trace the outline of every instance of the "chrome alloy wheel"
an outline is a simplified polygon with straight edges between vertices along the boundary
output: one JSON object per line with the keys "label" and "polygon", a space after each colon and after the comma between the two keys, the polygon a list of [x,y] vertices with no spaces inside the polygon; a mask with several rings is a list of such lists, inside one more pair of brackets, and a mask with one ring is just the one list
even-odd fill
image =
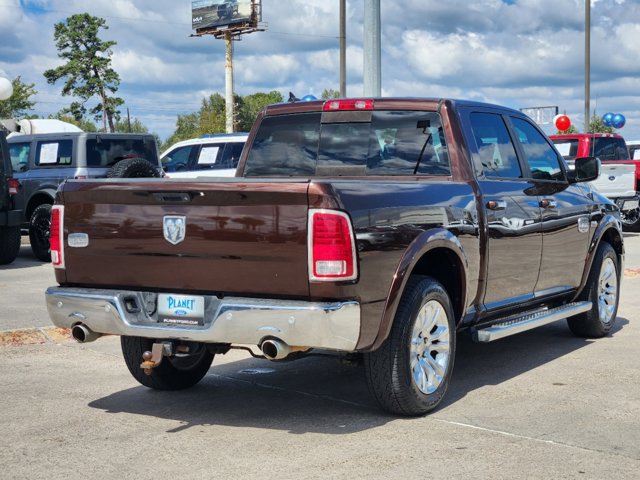
{"label": "chrome alloy wheel", "polygon": [[610,258],[605,258],[601,268],[599,280],[598,293],[598,310],[600,319],[603,323],[607,324],[611,322],[616,309],[618,282],[616,267],[615,262]]}
{"label": "chrome alloy wheel", "polygon": [[446,312],[442,305],[435,300],[431,300],[422,307],[417,316],[412,332],[410,352],[410,366],[413,380],[417,388],[424,394],[431,394],[435,392],[445,377],[450,359],[450,340],[451,334]]}

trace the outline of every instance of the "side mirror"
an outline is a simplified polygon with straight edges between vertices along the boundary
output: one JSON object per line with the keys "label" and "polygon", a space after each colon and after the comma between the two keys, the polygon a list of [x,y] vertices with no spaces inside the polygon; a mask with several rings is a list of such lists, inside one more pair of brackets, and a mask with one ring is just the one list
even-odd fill
{"label": "side mirror", "polygon": [[569,179],[570,183],[587,182],[592,181],[597,179],[600,173],[600,160],[595,157],[584,157],[575,159],[575,169],[569,173]]}

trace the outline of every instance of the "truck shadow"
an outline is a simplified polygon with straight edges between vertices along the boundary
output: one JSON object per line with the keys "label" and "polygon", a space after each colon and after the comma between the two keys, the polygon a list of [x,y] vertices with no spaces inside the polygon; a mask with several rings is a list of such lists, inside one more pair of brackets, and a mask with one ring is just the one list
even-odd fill
{"label": "truck shadow", "polygon": [[[367,387],[363,367],[343,364],[330,357],[310,357],[292,362],[274,363],[252,358],[216,365],[216,361],[206,377],[193,389],[173,392],[155,391],[139,386],[118,392],[89,403],[90,407],[112,413],[122,412],[156,417],[180,422],[179,426],[168,431],[174,433],[196,426],[211,427],[218,425],[283,430],[293,434],[316,433],[342,435],[371,429],[393,421],[413,421],[384,413],[378,408]],[[592,341],[574,337],[563,321],[488,344],[476,344],[466,335],[459,335],[457,356],[452,381],[441,408],[462,400],[469,393],[478,388],[500,384],[577,350],[588,346]],[[612,335],[616,335],[629,321],[619,317]]]}

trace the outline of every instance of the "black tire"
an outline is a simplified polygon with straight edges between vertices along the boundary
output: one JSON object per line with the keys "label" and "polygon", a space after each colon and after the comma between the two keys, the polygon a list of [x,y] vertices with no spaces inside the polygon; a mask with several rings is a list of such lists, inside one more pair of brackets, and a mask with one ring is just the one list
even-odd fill
{"label": "black tire", "polygon": [[586,285],[580,297],[580,301],[592,301],[592,307],[589,311],[567,318],[569,328],[576,336],[588,338],[598,338],[606,336],[611,330],[615,322],[618,307],[620,290],[620,266],[618,257],[612,246],[606,242],[602,242],[596,252]]}
{"label": "black tire", "polygon": [[160,177],[161,175],[158,168],[144,158],[128,158],[117,162],[107,173],[107,178],[147,178]]}
{"label": "black tire", "polygon": [[640,207],[635,209],[624,212],[621,211],[621,219],[622,227],[624,231],[635,232],[640,232]]}
{"label": "black tire", "polygon": [[0,265],[4,265],[12,263],[16,258],[20,250],[21,238],[20,226],[0,226]]}
{"label": "black tire", "polygon": [[[411,276],[402,295],[390,334],[381,347],[377,350],[364,355],[364,363],[368,385],[372,394],[382,408],[390,413],[408,416],[424,415],[436,408],[445,395],[453,369],[456,344],[455,323],[451,303],[447,293],[440,283],[430,277],[420,276]],[[434,322],[425,324],[424,320],[431,317]],[[417,323],[419,319],[423,319],[422,324]],[[436,370],[440,370],[440,374],[436,376]]]}
{"label": "black tire", "polygon": [[49,241],[50,237],[51,219],[51,204],[41,204],[33,212],[30,219],[29,230],[29,234],[30,242],[33,253],[37,259],[46,262],[50,262],[51,258],[50,245]]}
{"label": "black tire", "polygon": [[154,340],[145,338],[137,337],[121,336],[121,348],[125,362],[132,376],[141,384],[147,387],[158,390],[179,390],[189,388],[198,383],[207,373],[212,363],[214,356],[204,345],[200,344],[193,355],[182,357],[164,357],[160,365],[152,369],[151,375],[146,375],[141,367],[143,352],[151,351]]}

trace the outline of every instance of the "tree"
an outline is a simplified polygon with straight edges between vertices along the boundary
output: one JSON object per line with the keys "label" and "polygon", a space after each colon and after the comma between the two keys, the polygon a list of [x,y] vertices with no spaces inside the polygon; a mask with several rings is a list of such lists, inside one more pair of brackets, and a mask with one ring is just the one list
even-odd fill
{"label": "tree", "polygon": [[282,94],[276,91],[272,91],[268,93],[257,93],[238,98],[236,102],[238,105],[238,110],[237,127],[238,131],[249,131],[260,111],[268,105],[276,103],[280,103],[284,101]]}
{"label": "tree", "polygon": [[607,127],[601,117],[594,114],[591,118],[589,125],[589,133],[615,133],[615,129],[612,127]]}
{"label": "tree", "polygon": [[324,89],[321,96],[321,99],[327,100],[340,98],[340,92],[336,90],[330,89]]}
{"label": "tree", "polygon": [[115,124],[115,132],[132,133],[148,133],[148,129],[139,119],[135,118],[130,121],[130,122],[126,119],[122,119],[118,120]]}
{"label": "tree", "polygon": [[104,130],[115,131],[114,120],[119,113],[118,107],[124,103],[123,99],[111,95],[117,91],[120,83],[119,75],[111,68],[112,47],[116,45],[116,41],[103,41],[97,36],[100,28],[109,29],[104,19],[92,16],[87,13],[71,15],[66,21],[55,24],[54,38],[58,52],[58,56],[66,60],[64,65],[45,71],[44,75],[50,85],[63,78],[65,82],[62,89],[62,96],[72,95],[81,99],[81,109],[77,103],[71,107],[77,112],[84,109],[84,104],[97,95],[100,99],[99,105],[89,111],[93,114],[102,116]]}
{"label": "tree", "polygon": [[12,79],[13,92],[12,96],[6,100],[0,100],[0,118],[19,118],[24,116],[28,110],[32,110],[35,104],[30,98],[38,93],[35,89],[35,83],[27,84],[21,81],[21,76],[17,76],[13,81]]}

